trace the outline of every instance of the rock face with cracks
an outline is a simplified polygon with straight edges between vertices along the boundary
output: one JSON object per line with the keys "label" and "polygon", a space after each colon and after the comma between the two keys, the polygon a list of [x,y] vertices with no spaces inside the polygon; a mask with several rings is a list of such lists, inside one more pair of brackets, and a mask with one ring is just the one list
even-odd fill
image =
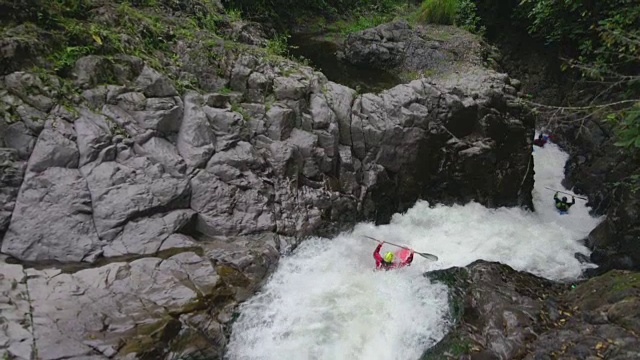
{"label": "rock face with cracks", "polygon": [[0,119],[0,235],[3,257],[0,261],[0,355],[20,359],[175,358],[205,348],[207,356],[221,356],[237,302],[244,301],[273,269],[279,257],[308,235],[330,235],[360,220],[387,221],[392,214],[409,208],[417,199],[447,203],[476,201],[488,206],[530,206],[533,175],[530,151],[534,124],[521,107],[505,98],[508,76],[484,69],[433,82],[421,79],[374,94],[358,94],[353,89],[328,81],[323,74],[284,59],[275,64],[249,52],[228,54],[222,72],[231,89],[223,92],[180,92],[170,78],[140,59],[127,56],[113,57],[87,56],[76,61],[71,81],[79,90],[71,106],[60,102],[60,77],[19,71],[0,76],[0,103],[8,116]]}
{"label": "rock face with cracks", "polygon": [[426,274],[432,281],[443,282],[449,286],[450,294],[452,329],[439,343],[424,354],[422,359],[531,359],[575,358],[586,359],[608,358],[623,360],[637,359],[640,355],[640,340],[637,336],[640,324],[640,274],[622,271],[612,271],[603,276],[578,284],[573,290],[571,286],[554,283],[529,274],[520,273],[505,265],[478,261],[464,268],[454,268],[432,272]]}

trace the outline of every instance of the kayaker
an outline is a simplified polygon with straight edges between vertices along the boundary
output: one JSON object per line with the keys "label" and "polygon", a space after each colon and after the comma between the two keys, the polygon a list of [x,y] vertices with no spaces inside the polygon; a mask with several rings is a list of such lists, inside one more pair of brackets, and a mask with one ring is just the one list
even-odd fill
{"label": "kayaker", "polygon": [[379,241],[378,245],[375,249],[373,255],[376,262],[376,269],[382,269],[387,270],[396,268],[400,268],[405,266],[409,266],[413,260],[413,256],[414,252],[412,249],[408,249],[410,252],[409,256],[403,261],[403,260],[396,262],[394,261],[395,255],[391,252],[385,253],[384,257],[380,255],[380,251],[385,241]]}
{"label": "kayaker", "polygon": [[572,202],[568,204],[568,200],[567,197],[562,197],[562,199],[558,199],[558,192],[556,192],[554,196],[555,206],[559,213],[562,214],[567,214],[570,207],[575,204],[575,197],[572,196]]}

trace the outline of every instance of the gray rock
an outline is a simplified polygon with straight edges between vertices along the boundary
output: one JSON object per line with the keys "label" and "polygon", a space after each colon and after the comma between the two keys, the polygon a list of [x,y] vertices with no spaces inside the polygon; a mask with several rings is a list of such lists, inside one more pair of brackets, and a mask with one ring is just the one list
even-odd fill
{"label": "gray rock", "polygon": [[16,111],[20,117],[27,127],[35,133],[39,133],[43,128],[46,120],[47,114],[35,108],[25,104],[20,104],[16,109]]}
{"label": "gray rock", "polygon": [[306,164],[311,163],[315,164],[314,159],[313,161],[314,150],[318,145],[318,136],[314,134],[301,130],[297,129],[293,129],[290,138],[286,142],[291,144],[297,147],[304,159]]}
{"label": "gray rock", "polygon": [[91,89],[87,89],[83,91],[81,95],[90,109],[99,109],[106,104],[107,100],[107,94],[108,90],[106,86],[102,85],[104,86],[99,86]]}
{"label": "gray rock", "polygon": [[116,104],[117,102],[117,97],[124,93],[125,93],[129,90],[126,86],[116,85],[106,85],[106,103],[111,104]]}
{"label": "gray rock", "polygon": [[145,65],[141,73],[135,81],[135,86],[139,88],[147,98],[157,98],[170,97],[179,95],[173,85],[171,80],[154,69]]}
{"label": "gray rock", "polygon": [[100,250],[100,243],[93,224],[92,215],[91,197],[85,180],[77,169],[69,169],[57,167],[50,167],[27,175],[17,199],[10,225],[2,244],[2,252],[26,261],[56,260],[65,262],[78,261],[93,261]]}
{"label": "gray rock", "polygon": [[214,165],[207,168],[207,171],[217,176],[221,180],[226,183],[230,183],[239,178],[242,177],[242,171],[230,165],[226,164],[221,164],[219,165]]}
{"label": "gray rock", "polygon": [[171,314],[180,314],[198,305],[198,299],[217,295],[216,289],[221,288],[221,281],[210,261],[191,252],[183,252],[164,260],[157,258],[146,258],[127,263],[113,263],[102,267],[83,270],[70,274],[55,270],[41,271],[0,263],[0,272],[5,277],[0,284],[0,303],[3,307],[3,325],[0,329],[0,337],[3,341],[3,346],[11,355],[30,360],[31,354],[37,352],[42,359],[91,359],[113,357],[130,358],[119,350],[128,348],[126,343],[137,344],[145,341],[149,327],[170,334]]}
{"label": "gray rock", "polygon": [[147,157],[155,162],[162,164],[167,171],[173,175],[179,176],[180,174],[184,174],[187,166],[184,160],[179,154],[175,146],[163,138],[153,137],[142,145],[135,145],[136,152]]}
{"label": "gray rock", "polygon": [[336,122],[336,116],[331,109],[328,104],[324,96],[319,94],[312,94],[310,104],[310,111],[312,116],[313,126],[314,129],[327,129],[329,125]]}
{"label": "gray rock", "polygon": [[[618,359],[633,359],[640,355],[638,338],[633,335],[637,327],[633,319],[638,313],[638,289],[610,285],[614,283],[624,283],[632,277],[633,273],[615,272],[569,287],[525,273],[518,272],[504,265],[478,261],[464,268],[453,268],[425,274],[433,281],[446,283],[449,287],[450,303],[464,307],[464,311],[450,314],[454,324],[443,339],[425,353],[423,357],[445,357],[457,348],[461,342],[472,342],[475,349],[471,352],[483,358],[508,359],[519,357],[529,360],[551,358],[549,355],[557,354],[564,358],[595,359],[611,354]],[[472,322],[473,326],[462,325]]]}
{"label": "gray rock", "polygon": [[360,187],[356,177],[356,173],[359,169],[360,165],[358,160],[353,158],[351,148],[347,146],[339,146],[339,175],[341,190],[346,193],[355,193]]}
{"label": "gray rock", "polygon": [[104,148],[111,144],[111,139],[112,135],[108,125],[104,116],[98,115],[86,110],[81,110],[81,116],[73,123],[77,136],[77,141],[80,157],[79,166],[83,166],[95,160]]}
{"label": "gray rock", "polygon": [[241,140],[239,136],[236,134],[228,134],[226,135],[220,136],[217,138],[216,145],[216,152],[220,152],[227,151],[232,148],[236,146],[239,141]]}
{"label": "gray rock", "polygon": [[274,140],[284,140],[288,138],[295,125],[295,119],[296,121],[295,113],[290,109],[276,104],[268,110],[266,115],[267,123],[267,133],[270,138]]}
{"label": "gray rock", "polygon": [[264,96],[269,92],[270,88],[270,82],[268,77],[261,73],[257,72],[253,72],[248,79],[248,89],[247,100],[251,102],[261,103],[264,102]]}
{"label": "gray rock", "polygon": [[213,175],[206,171],[200,171],[192,180],[191,185],[193,189],[191,200],[191,208],[198,213],[196,227],[198,231],[210,236],[221,235],[249,234],[258,232],[275,230],[274,214],[268,208],[269,200],[256,189],[242,190],[234,186],[226,184]]}
{"label": "gray rock", "polygon": [[36,75],[23,72],[16,72],[6,76],[4,79],[6,88],[12,93],[19,97],[23,101],[41,111],[48,112],[53,108],[54,104],[50,90],[44,84],[40,78]]}
{"label": "gray rock", "polygon": [[160,245],[159,251],[163,251],[172,249],[197,247],[198,243],[190,237],[182,234],[172,234],[163,241],[161,247]]}
{"label": "gray rock", "polygon": [[31,172],[41,172],[49,168],[55,167],[74,168],[78,168],[79,160],[79,152],[75,142],[66,137],[58,131],[50,129],[45,129],[40,134],[28,163],[28,170]]}
{"label": "gray rock", "polygon": [[196,93],[189,93],[185,96],[184,103],[185,108],[183,118],[177,140],[177,148],[179,153],[184,159],[189,167],[201,167],[208,161],[214,152],[215,144],[215,136],[208,121],[207,116],[202,108],[203,100],[201,96]]}
{"label": "gray rock", "polygon": [[91,169],[83,168],[93,200],[94,213],[93,217],[98,234],[102,240],[110,241],[114,239],[128,221],[145,214],[187,207],[190,189],[188,180],[184,178],[175,178],[163,172],[161,168],[153,165],[149,159],[142,157],[134,157],[122,164],[114,162],[105,162]]}
{"label": "gray rock", "polygon": [[155,98],[147,99],[144,111],[136,111],[132,113],[134,117],[142,128],[157,131],[166,134],[170,134],[179,131],[183,114],[183,103],[179,97],[171,98]]}
{"label": "gray rock", "polygon": [[273,84],[273,89],[277,100],[298,100],[302,99],[306,97],[309,88],[302,83],[295,79],[291,77],[275,77]]}
{"label": "gray rock", "polygon": [[376,162],[384,167],[388,170],[394,172],[398,172],[402,167],[415,162],[418,157],[419,145],[425,137],[425,131],[417,128],[411,128],[403,129],[399,127],[395,127],[386,131],[384,136],[385,140],[381,146],[376,158]]}
{"label": "gray rock", "polygon": [[356,91],[345,86],[331,82],[328,82],[324,87],[324,93],[328,104],[335,114],[339,124],[340,136],[340,143],[344,145],[351,145],[351,110],[356,93]]}
{"label": "gray rock", "polygon": [[[174,233],[181,229],[192,220],[196,213],[191,210],[177,210],[166,214],[159,214],[151,217],[133,220],[127,223],[120,234],[111,242],[104,247],[104,257],[110,257],[128,255],[148,255],[157,253],[161,248],[168,249],[168,245],[164,247],[164,242]],[[171,246],[171,248],[184,242],[178,242],[174,239],[175,244]]]}
{"label": "gray rock", "polygon": [[313,233],[321,225],[322,219],[321,220],[322,212],[319,208],[328,208],[336,205],[335,201],[339,198],[334,194],[333,197],[322,189],[313,189],[309,187],[304,187],[296,193],[289,191],[286,183],[278,183],[276,189],[273,210],[276,221],[277,229],[277,233],[289,236],[295,236],[295,234],[302,236]]}
{"label": "gray rock", "polygon": [[243,98],[243,93],[231,91],[227,93],[218,93],[208,94],[204,95],[205,103],[208,106],[216,108],[220,108],[224,109],[229,108],[232,104],[236,104],[242,102]]}
{"label": "gray rock", "polygon": [[121,108],[132,112],[137,111],[141,111],[145,110],[146,106],[146,99],[145,95],[141,92],[129,92],[118,95],[116,98],[116,104]]}
{"label": "gray rock", "polygon": [[112,58],[113,62],[114,72],[116,78],[119,83],[128,83],[135,80],[139,76],[143,70],[145,65],[143,60],[137,57],[123,54],[119,54]]}
{"label": "gray rock", "polygon": [[247,88],[247,81],[252,71],[250,68],[245,66],[238,62],[234,67],[231,74],[230,84],[232,89],[244,93]]}
{"label": "gray rock", "polygon": [[118,106],[110,105],[105,105],[102,109],[102,114],[106,116],[114,122],[120,128],[125,130],[128,135],[134,138],[139,136],[148,130],[143,129],[131,115],[127,112]]}
{"label": "gray rock", "polygon": [[250,170],[260,170],[264,165],[264,160],[258,154],[250,143],[242,141],[240,141],[232,148],[225,151],[217,152],[210,160],[207,165],[208,170],[213,166],[225,164],[243,171]]}
{"label": "gray rock", "polygon": [[301,173],[304,165],[304,160],[297,146],[284,142],[276,141],[269,145],[270,156],[266,160],[274,170],[276,175],[282,177],[287,177],[293,179],[297,179],[298,174]]}
{"label": "gray rock", "polygon": [[20,161],[17,150],[6,148],[0,148],[0,238],[3,236],[9,225],[14,208],[16,199],[21,186],[26,168],[26,162]]}
{"label": "gray rock", "polygon": [[[448,67],[456,57],[456,50],[461,51],[474,52],[473,48],[454,49],[450,51],[442,49],[438,41],[431,40],[427,31],[419,27],[414,29],[404,20],[399,20],[348,35],[343,44],[343,58],[351,64],[384,70],[399,68],[412,71],[428,69],[434,71],[439,71]],[[464,38],[457,43],[465,44]],[[459,48],[464,47],[459,44]]]}
{"label": "gray rock", "polygon": [[23,122],[17,122],[8,126],[4,135],[4,141],[7,147],[15,149],[21,159],[25,160],[29,158],[34,148],[37,139],[29,129],[25,126]]}
{"label": "gray rock", "polygon": [[61,105],[57,105],[50,111],[49,115],[50,117],[59,118],[66,121],[71,123],[75,121],[78,117],[76,112],[74,110]]}
{"label": "gray rock", "polygon": [[115,81],[115,77],[114,73],[113,64],[110,60],[104,57],[93,55],[82,57],[76,61],[73,73],[74,83],[79,87],[85,89],[91,88],[97,85]]}
{"label": "gray rock", "polygon": [[339,138],[339,131],[337,123],[333,123],[325,130],[314,130],[314,134],[318,135],[318,142],[320,147],[324,150],[326,155],[332,158],[336,156],[338,152]]}
{"label": "gray rock", "polygon": [[204,110],[211,125],[216,132],[230,134],[239,134],[246,121],[241,114],[225,109],[218,109],[209,107],[205,107]]}
{"label": "gray rock", "polygon": [[314,178],[320,174],[320,169],[317,164],[316,157],[318,142],[318,136],[314,134],[304,131],[295,128],[287,142],[297,147],[301,154],[304,160],[303,167],[303,175],[308,178]]}

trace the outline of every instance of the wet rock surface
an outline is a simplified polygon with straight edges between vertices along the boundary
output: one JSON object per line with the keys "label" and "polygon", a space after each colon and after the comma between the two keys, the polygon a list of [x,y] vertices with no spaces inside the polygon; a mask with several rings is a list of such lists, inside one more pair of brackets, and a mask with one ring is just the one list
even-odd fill
{"label": "wet rock surface", "polygon": [[453,325],[449,334],[440,342],[424,354],[423,359],[571,359],[575,358],[586,359],[606,358],[617,359],[636,359],[640,354],[640,340],[638,333],[640,310],[640,277],[637,273],[622,271],[612,271],[600,277],[573,286],[554,283],[532,275],[515,271],[506,265],[478,261],[463,268],[453,268],[424,274],[433,281],[442,282],[450,287],[450,314]]}
{"label": "wet rock surface", "polygon": [[640,184],[636,175],[640,170],[640,157],[634,156],[614,145],[615,139],[609,126],[586,120],[583,128],[576,124],[560,126],[554,135],[556,141],[566,148],[571,156],[565,168],[567,176],[565,180],[566,186],[589,197],[589,204],[596,215],[606,215],[606,219],[590,233],[585,242],[593,251],[590,259],[601,266],[588,274],[592,275],[599,274],[611,269],[640,270],[640,248],[637,244],[640,237],[640,218],[637,213],[640,206],[640,198],[637,191]]}
{"label": "wet rock surface", "polygon": [[242,250],[247,262],[252,263],[253,269],[242,274],[235,264],[233,255],[220,246],[208,245],[215,249],[217,258],[228,257],[226,263],[206,254],[207,248],[193,247],[175,255],[161,258],[147,257],[129,262],[115,262],[105,266],[68,273],[58,269],[38,270],[25,268],[20,265],[0,264],[2,279],[0,286],[3,323],[0,329],[0,342],[3,352],[19,359],[51,359],[90,358],[101,359],[114,358],[163,356],[171,346],[181,343],[188,344],[181,352],[189,353],[192,345],[203,355],[214,356],[220,349],[210,345],[208,354],[204,353],[203,342],[224,347],[224,325],[230,322],[232,314],[218,313],[245,299],[269,271],[279,252],[272,243],[261,248],[243,248],[233,245],[236,251]]}

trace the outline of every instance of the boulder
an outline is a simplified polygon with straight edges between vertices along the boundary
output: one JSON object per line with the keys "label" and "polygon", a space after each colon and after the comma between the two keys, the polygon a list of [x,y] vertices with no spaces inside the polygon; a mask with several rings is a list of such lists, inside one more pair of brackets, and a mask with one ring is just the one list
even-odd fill
{"label": "boulder", "polygon": [[31,153],[34,149],[37,138],[32,131],[27,128],[23,122],[17,122],[8,126],[4,134],[4,143],[8,147],[16,150],[18,155],[21,159],[26,160],[30,157]]}
{"label": "boulder", "polygon": [[59,131],[51,129],[46,129],[41,132],[28,163],[28,170],[31,172],[40,172],[53,167],[59,167],[77,169],[78,167],[80,155],[76,143]]}
{"label": "boulder", "polygon": [[270,200],[263,194],[269,190],[251,188],[244,190],[232,185],[226,184],[216,176],[206,171],[201,171],[192,179],[191,184],[193,190],[191,198],[191,208],[198,213],[196,227],[198,231],[210,236],[223,235],[247,234],[260,232],[275,231],[274,215],[268,206]]}
{"label": "boulder", "polygon": [[279,105],[275,105],[266,112],[267,133],[270,138],[274,140],[284,140],[288,138],[295,125],[296,117],[294,111],[286,107]]}
{"label": "boulder", "polygon": [[102,248],[93,224],[91,196],[88,190],[86,181],[78,170],[53,166],[38,172],[29,171],[18,195],[10,224],[2,244],[2,252],[25,261],[39,261],[54,260],[66,262],[94,261]]}
{"label": "boulder", "polygon": [[600,279],[594,279],[579,285],[572,290],[570,286],[556,283],[525,273],[518,272],[505,265],[478,261],[466,267],[436,271],[424,274],[434,281],[449,285],[450,310],[449,319],[453,325],[446,336],[423,355],[427,358],[439,358],[454,351],[461,356],[473,358],[506,359],[521,358],[531,360],[546,357],[550,354],[561,354],[569,358],[591,359],[601,357],[603,352],[614,353],[621,359],[633,359],[639,355],[637,337],[632,335],[637,328],[637,300],[638,290],[625,284],[635,283],[639,278],[630,273],[613,272]]}
{"label": "boulder", "polygon": [[153,137],[141,145],[135,145],[136,153],[147,157],[156,163],[161,164],[168,173],[178,176],[185,173],[187,166],[183,158],[179,155],[175,146],[165,139],[158,137]]}
{"label": "boulder", "polygon": [[135,85],[143,92],[146,97],[151,98],[160,98],[176,96],[178,94],[171,81],[171,80],[154,69],[148,66],[144,66],[141,73],[135,81]]}
{"label": "boulder", "polygon": [[310,111],[312,116],[313,126],[314,129],[327,129],[329,125],[336,122],[336,116],[329,106],[326,99],[323,95],[314,94],[311,96],[310,107]]}
{"label": "boulder", "polygon": [[260,155],[255,150],[251,144],[240,140],[234,147],[227,150],[216,153],[210,160],[207,165],[207,170],[214,166],[224,164],[233,167],[242,171],[251,170],[260,170],[264,165],[264,161]]}
{"label": "boulder", "polygon": [[335,115],[339,125],[340,141],[341,145],[351,145],[351,110],[356,93],[356,91],[345,86],[331,82],[328,82],[324,87],[324,92],[328,106],[329,106]]}
{"label": "boulder", "polygon": [[291,77],[276,77],[273,82],[273,89],[277,100],[299,100],[305,98],[307,94],[308,90],[307,86],[295,79]]}
{"label": "boulder", "polygon": [[93,201],[93,219],[97,231],[101,239],[105,241],[111,241],[120,233],[127,222],[143,215],[166,211],[173,209],[186,208],[189,200],[190,188],[188,179],[172,177],[145,157],[133,157],[124,163],[112,162],[104,162],[94,167],[82,169],[87,180]]}
{"label": "boulder", "polygon": [[456,62],[480,66],[482,61],[482,48],[471,34],[461,29],[449,28],[447,32],[448,39],[444,40],[439,39],[431,33],[443,30],[429,26],[411,25],[405,20],[398,20],[349,34],[342,45],[340,57],[354,65],[383,70],[396,70],[433,75],[450,72],[456,68]]}
{"label": "boulder", "polygon": [[179,131],[183,114],[183,105],[182,100],[177,96],[172,98],[155,98],[147,99],[144,111],[136,111],[131,113],[142,128],[156,131],[168,135]]}
{"label": "boulder", "polygon": [[115,81],[115,77],[113,63],[108,59],[104,57],[95,55],[90,55],[88,56],[82,57],[76,61],[73,73],[74,81],[77,86],[84,89],[91,88],[101,84]]}
{"label": "boulder", "polygon": [[191,210],[177,210],[164,214],[159,214],[149,217],[133,220],[127,223],[120,234],[112,241],[104,247],[104,257],[110,257],[128,255],[152,255],[161,250],[184,246],[187,241],[175,241],[180,239],[175,237],[171,242],[165,243],[171,235],[180,230],[192,220],[196,213]]}
{"label": "boulder", "polygon": [[201,96],[196,93],[189,93],[185,96],[184,103],[185,109],[177,140],[177,146],[178,152],[189,166],[194,167],[201,167],[209,160],[213,153],[215,148],[215,136],[208,121],[207,116],[202,108],[203,104],[203,100]]}
{"label": "boulder", "polygon": [[[54,104],[52,89],[45,86],[41,78],[36,75],[24,72],[16,72],[8,75],[4,78],[6,89],[26,103],[43,112],[48,112],[53,108]],[[56,78],[53,82],[58,82]],[[59,83],[53,85],[59,85]]]}
{"label": "boulder", "polygon": [[78,149],[80,153],[80,157],[79,166],[83,166],[95,160],[98,156],[101,150],[111,144],[111,140],[112,134],[104,116],[98,115],[84,109],[81,115],[74,123],[74,127],[77,134],[77,139]]}
{"label": "boulder", "polygon": [[42,359],[82,358],[87,359],[120,357],[143,350],[142,344],[149,346],[156,331],[161,332],[167,341],[175,338],[182,326],[179,321],[172,320],[170,315],[191,311],[197,307],[199,297],[217,297],[223,304],[228,303],[218,285],[222,285],[220,278],[208,259],[203,258],[192,252],[184,252],[163,260],[159,258],[146,258],[127,263],[113,263],[102,267],[83,270],[70,274],[55,270],[38,271],[17,265],[0,264],[0,269],[5,279],[0,283],[1,301],[4,305],[13,304],[11,311],[3,312],[4,325],[0,331],[0,338],[8,342],[1,343],[11,356],[27,359],[36,351]]}

